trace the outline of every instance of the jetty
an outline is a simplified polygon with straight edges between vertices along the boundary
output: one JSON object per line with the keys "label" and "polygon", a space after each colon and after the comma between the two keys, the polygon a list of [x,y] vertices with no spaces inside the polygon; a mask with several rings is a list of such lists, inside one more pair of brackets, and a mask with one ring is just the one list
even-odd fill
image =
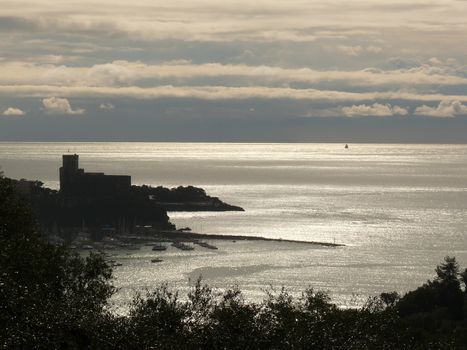
{"label": "jetty", "polygon": [[118,240],[135,244],[139,243],[143,244],[156,241],[163,242],[188,242],[200,245],[199,242],[202,242],[212,240],[237,241],[263,241],[267,242],[290,243],[321,246],[328,247],[342,247],[346,245],[344,244],[329,242],[309,241],[277,238],[269,238],[258,236],[232,235],[211,234],[207,234],[174,230],[161,230],[163,231],[152,232],[145,235],[130,235],[122,236],[124,235],[115,236]]}

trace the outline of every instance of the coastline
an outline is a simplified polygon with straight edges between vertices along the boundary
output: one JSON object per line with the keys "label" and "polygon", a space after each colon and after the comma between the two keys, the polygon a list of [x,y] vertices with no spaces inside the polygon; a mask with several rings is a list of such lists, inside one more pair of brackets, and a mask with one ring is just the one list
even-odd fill
{"label": "coastline", "polygon": [[133,243],[141,242],[142,243],[156,240],[179,241],[195,242],[201,240],[217,240],[240,241],[262,241],[284,243],[292,243],[314,245],[328,247],[344,247],[345,244],[334,243],[313,241],[306,241],[275,238],[269,238],[258,236],[231,235],[211,234],[207,234],[174,230],[172,231],[161,231],[154,235],[132,236],[118,236],[118,238],[124,241],[130,241]]}

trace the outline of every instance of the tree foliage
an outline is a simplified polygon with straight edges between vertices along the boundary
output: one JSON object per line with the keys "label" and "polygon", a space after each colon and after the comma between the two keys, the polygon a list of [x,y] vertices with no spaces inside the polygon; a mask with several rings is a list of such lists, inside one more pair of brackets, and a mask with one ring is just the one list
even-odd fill
{"label": "tree foliage", "polygon": [[446,256],[444,259],[444,262],[437,266],[435,270],[437,274],[436,280],[444,284],[452,284],[450,283],[459,284],[458,276],[459,278],[459,265],[457,262],[455,257]]}
{"label": "tree foliage", "polygon": [[77,348],[91,344],[99,339],[99,329],[94,327],[106,317],[105,307],[114,290],[110,282],[112,274],[111,270],[101,255],[93,254],[84,259],[64,247],[55,246],[43,241],[37,232],[36,225],[31,209],[16,191],[14,186],[9,179],[0,178],[0,330],[0,348]]}

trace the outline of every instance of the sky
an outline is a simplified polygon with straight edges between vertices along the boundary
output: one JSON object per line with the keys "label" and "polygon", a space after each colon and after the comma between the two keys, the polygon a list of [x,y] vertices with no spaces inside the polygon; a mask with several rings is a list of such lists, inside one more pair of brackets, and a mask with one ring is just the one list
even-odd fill
{"label": "sky", "polygon": [[0,0],[0,141],[216,141],[239,142],[359,142],[467,143],[467,0],[412,1],[364,0],[349,1],[335,0],[235,0],[180,0],[171,2],[155,0],[82,0],[78,1],[36,0]]}

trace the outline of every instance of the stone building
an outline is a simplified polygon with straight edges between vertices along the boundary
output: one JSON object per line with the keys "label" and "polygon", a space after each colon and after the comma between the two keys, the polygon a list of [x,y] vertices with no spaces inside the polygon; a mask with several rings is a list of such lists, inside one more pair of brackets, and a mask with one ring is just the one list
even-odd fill
{"label": "stone building", "polygon": [[123,175],[106,175],[103,173],[91,173],[79,168],[79,157],[76,153],[72,155],[62,155],[63,163],[59,170],[60,172],[60,192],[65,197],[104,197],[127,194],[130,190],[131,186],[131,176]]}

